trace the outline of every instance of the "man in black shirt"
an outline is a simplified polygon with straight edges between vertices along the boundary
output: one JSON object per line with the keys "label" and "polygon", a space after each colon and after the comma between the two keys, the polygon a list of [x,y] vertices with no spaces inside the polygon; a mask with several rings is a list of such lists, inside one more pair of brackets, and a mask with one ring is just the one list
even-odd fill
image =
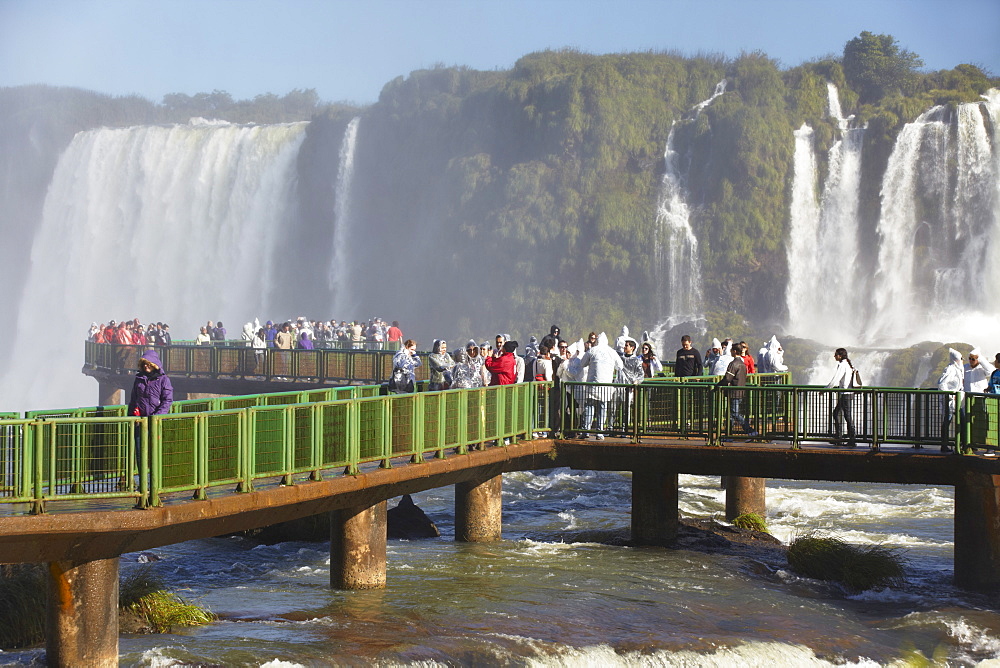
{"label": "man in black shirt", "polygon": [[691,338],[688,334],[681,337],[682,348],[677,351],[674,372],[674,376],[679,377],[700,376],[703,372],[703,365],[701,356],[697,349],[693,348],[691,344]]}

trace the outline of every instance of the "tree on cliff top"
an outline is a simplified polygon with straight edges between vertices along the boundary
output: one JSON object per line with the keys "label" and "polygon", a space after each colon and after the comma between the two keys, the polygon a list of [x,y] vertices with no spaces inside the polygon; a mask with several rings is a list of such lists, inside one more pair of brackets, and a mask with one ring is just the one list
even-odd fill
{"label": "tree on cliff top", "polygon": [[917,80],[916,70],[923,66],[923,61],[918,55],[900,47],[891,35],[877,35],[864,30],[860,35],[847,42],[844,49],[843,60],[844,73],[848,82],[859,94],[861,103],[876,103],[891,92],[897,91],[906,93]]}

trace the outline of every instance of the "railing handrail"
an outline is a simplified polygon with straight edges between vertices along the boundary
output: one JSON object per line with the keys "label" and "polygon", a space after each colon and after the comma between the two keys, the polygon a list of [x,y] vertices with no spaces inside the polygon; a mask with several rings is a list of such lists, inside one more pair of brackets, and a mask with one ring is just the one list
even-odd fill
{"label": "railing handrail", "polygon": [[[532,433],[546,418],[537,414],[537,393],[545,384],[523,383],[493,387],[381,396],[373,396],[371,387],[329,388],[316,395],[324,400],[224,408],[217,404],[199,412],[175,412],[143,418],[124,415],[121,406],[106,408],[113,415],[52,414],[0,421],[0,503],[31,503],[33,513],[45,512],[46,502],[55,499],[134,498],[138,508],[158,505],[161,494],[191,490],[195,499],[206,498],[209,487],[236,484],[238,491],[251,491],[256,479],[281,476],[283,484],[293,485],[296,474],[307,474],[315,480],[332,470],[356,474],[365,462],[380,462],[387,467],[393,458],[408,457],[415,461],[431,451],[444,458],[446,449],[464,454],[474,444],[512,440]],[[240,399],[267,398],[273,395],[252,395]]]}
{"label": "railing handrail", "polygon": [[[258,380],[270,382],[303,380],[319,384],[342,383],[379,383],[387,381],[392,372],[392,359],[399,349],[375,348],[328,348],[283,350],[275,348],[256,349],[245,345],[188,345],[181,343],[169,345],[134,345],[98,343],[86,341],[84,369],[120,376],[134,373],[140,356],[146,350],[155,350],[163,363],[162,367],[167,374],[176,377]],[[416,369],[417,381],[428,380],[430,373],[429,364],[423,364]],[[418,352],[418,356],[424,358],[430,353]]]}

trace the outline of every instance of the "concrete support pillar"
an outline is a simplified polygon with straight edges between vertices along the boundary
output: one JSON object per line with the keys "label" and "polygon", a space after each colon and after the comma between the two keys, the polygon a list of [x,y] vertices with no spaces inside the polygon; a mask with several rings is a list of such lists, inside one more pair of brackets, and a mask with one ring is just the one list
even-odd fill
{"label": "concrete support pillar", "polygon": [[330,515],[330,580],[332,588],[351,590],[384,588],[386,584],[387,520],[387,502],[383,501],[369,507],[359,507],[332,511]]}
{"label": "concrete support pillar", "polygon": [[737,517],[743,514],[753,512],[765,518],[766,512],[766,479],[734,476],[723,476],[723,484],[726,490],[726,520],[731,522]]}
{"label": "concrete support pillar", "polygon": [[46,630],[46,662],[49,667],[72,667],[85,666],[98,668],[118,666],[119,633],[118,610],[119,586],[119,557],[83,562],[65,561],[49,562],[48,567]]}
{"label": "concrete support pillar", "polygon": [[665,545],[676,539],[679,525],[678,512],[678,476],[677,471],[657,468],[647,468],[633,471],[632,484],[632,521],[631,530],[633,542],[638,545]]}
{"label": "concrete support pillar", "polygon": [[1000,589],[1000,476],[968,471],[955,489],[954,544],[955,584],[968,589]]}
{"label": "concrete support pillar", "polygon": [[502,475],[498,475],[482,481],[463,482],[455,484],[455,540],[465,542],[493,542],[501,539],[502,527]]}
{"label": "concrete support pillar", "polygon": [[97,406],[110,406],[121,405],[125,403],[122,389],[108,382],[99,381],[99,393]]}

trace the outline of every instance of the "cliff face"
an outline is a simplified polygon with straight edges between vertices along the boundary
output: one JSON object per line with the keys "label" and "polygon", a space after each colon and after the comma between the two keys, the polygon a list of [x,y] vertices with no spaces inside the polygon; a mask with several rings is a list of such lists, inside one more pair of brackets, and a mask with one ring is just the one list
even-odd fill
{"label": "cliff face", "polygon": [[[320,106],[301,91],[276,111],[274,95],[239,104],[220,95],[171,100],[169,106],[63,91],[75,104],[49,104],[44,119],[53,128],[38,142],[37,90],[9,89],[0,92],[21,102],[17,117],[5,114],[4,228],[11,243],[4,245],[18,276],[26,275],[34,228],[40,224],[46,182],[75,130],[110,125],[161,123],[210,112],[245,123],[260,106],[259,123],[313,115],[296,161],[293,203],[272,223],[282,229],[272,250],[275,274],[265,289],[264,316],[310,314],[316,317],[401,319],[417,337],[478,335],[501,329],[522,337],[558,323],[570,334],[591,330],[650,329],[670,318],[676,324],[732,312],[768,327],[788,318],[789,257],[797,129],[807,124],[816,165],[811,188],[818,199],[836,166],[829,164],[846,127],[830,112],[830,83],[839,91],[843,116],[864,131],[856,209],[857,271],[877,273],[881,186],[897,138],[906,124],[939,102],[952,111],[977,98],[991,83],[972,67],[924,76],[912,90],[860,106],[838,62],[824,61],[784,71],[760,53],[730,61],[650,53],[595,56],[565,51],[528,54],[509,71],[482,72],[459,68],[420,71],[387,83],[377,103],[365,109]],[[17,313],[17,282],[3,310]],[[18,171],[15,164],[27,154],[33,169]],[[200,305],[220,315],[231,305]],[[254,316],[240,311],[229,319]]]}
{"label": "cliff face", "polygon": [[[357,231],[351,253],[363,303],[433,328],[432,334],[462,333],[526,322],[526,332],[539,332],[550,320],[573,332],[595,328],[613,331],[624,322],[640,330],[733,310],[759,324],[781,323],[787,319],[788,258],[796,129],[808,124],[817,164],[812,196],[819,201],[846,128],[864,128],[851,211],[823,215],[851,217],[857,239],[856,272],[873,275],[878,269],[880,187],[900,129],[938,102],[976,101],[989,84],[985,77],[958,80],[943,73],[925,76],[921,89],[861,106],[836,61],[821,62],[785,71],[759,53],[734,60],[686,59],[666,54],[585,55],[569,51],[527,55],[508,73],[445,69],[416,72],[387,84],[377,104],[362,113],[348,223]],[[682,242],[697,246],[691,259],[675,251]],[[831,111],[830,88],[839,91],[839,112]],[[675,305],[695,301],[696,308],[680,310]]]}

